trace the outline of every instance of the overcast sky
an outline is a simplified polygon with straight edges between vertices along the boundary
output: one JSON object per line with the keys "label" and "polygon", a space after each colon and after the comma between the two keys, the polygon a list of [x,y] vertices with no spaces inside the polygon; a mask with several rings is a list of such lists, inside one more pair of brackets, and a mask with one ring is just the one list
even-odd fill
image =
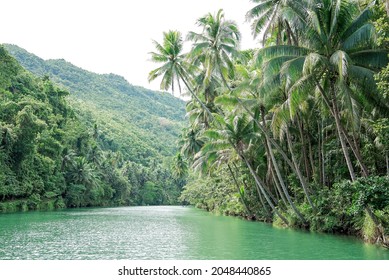
{"label": "overcast sky", "polygon": [[187,31],[200,31],[196,25],[196,19],[210,12],[215,14],[221,7],[224,11],[226,19],[231,19],[238,23],[242,36],[241,48],[245,49],[259,45],[252,38],[249,23],[245,23],[245,14],[254,4],[247,0],[98,0],[1,0],[0,29],[0,43],[10,43],[15,44],[45,59],[53,59],[62,58],[84,69],[99,73],[114,73],[125,77],[131,84],[153,89],[159,89],[159,82],[153,82],[149,84],[147,80],[148,73],[158,65],[151,63],[149,52],[153,50],[152,39],[162,42],[162,32],[170,30],[180,30],[186,37]]}

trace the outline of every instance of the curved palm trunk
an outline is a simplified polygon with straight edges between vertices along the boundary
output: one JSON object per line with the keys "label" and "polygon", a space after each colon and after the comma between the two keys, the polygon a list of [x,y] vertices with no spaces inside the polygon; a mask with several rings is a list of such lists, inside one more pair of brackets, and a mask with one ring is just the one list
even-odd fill
{"label": "curved palm trunk", "polygon": [[334,85],[331,81],[331,92],[334,98],[332,102],[330,102],[325,94],[324,90],[319,83],[316,79],[315,82],[325,102],[329,108],[331,113],[335,119],[336,130],[338,134],[339,142],[340,140],[342,150],[348,169],[352,181],[356,181],[356,178],[353,166],[350,157],[345,141],[345,137],[344,139],[345,134],[342,129],[339,112],[336,100],[336,94],[334,89]]}
{"label": "curved palm trunk", "polygon": [[[267,134],[265,134],[266,141],[266,145],[268,146],[267,152],[268,150],[271,160],[272,164],[282,189],[289,204],[292,208],[293,210],[302,221],[305,222],[305,220],[300,211],[297,209],[290,196],[288,190],[284,181],[273,152],[269,142]],[[264,108],[262,107],[261,106],[261,111],[263,126],[263,128],[267,131],[265,124],[264,112]]]}
{"label": "curved palm trunk", "polygon": [[[298,126],[301,141],[302,151],[302,156],[304,161],[305,173],[306,178],[311,178],[310,166],[311,168],[312,166],[312,172],[314,175],[314,167],[312,158],[311,154],[312,155],[310,148],[310,144],[309,142],[308,144],[309,153],[311,158],[311,163],[308,158],[308,154],[306,146],[304,129],[303,124],[303,120],[301,119],[300,121],[300,116],[298,113],[297,117],[296,122],[297,120],[297,128]],[[309,139],[308,137],[308,143],[309,141]]]}
{"label": "curved palm trunk", "polygon": [[[289,130],[290,129],[286,128],[286,133],[288,146],[290,151],[293,163],[296,167],[297,170],[298,168],[298,164],[296,159],[294,155],[292,142],[291,139],[290,135]],[[304,188],[303,189],[307,198],[308,202],[314,210],[315,209],[316,209],[313,205],[312,200],[311,202],[310,196],[308,192],[308,189]]]}
{"label": "curved palm trunk", "polygon": [[249,170],[261,192],[265,198],[267,202],[275,214],[287,225],[289,225],[289,224],[286,218],[277,210],[267,194],[265,189],[264,186],[263,182],[259,177],[248,160],[242,155],[239,153],[240,156],[245,163],[249,169]]}
{"label": "curved palm trunk", "polygon": [[385,5],[386,11],[389,18],[389,0],[386,0]]}
{"label": "curved palm trunk", "polygon": [[361,156],[359,147],[354,138],[354,141],[351,141],[345,130],[343,126],[341,125],[340,129],[341,129],[344,136],[358,162],[361,168],[362,174],[364,177],[368,177],[369,173],[367,168],[362,159],[362,156]]}
{"label": "curved palm trunk", "polygon": [[246,212],[249,215],[251,215],[251,212],[248,207],[246,203],[246,201],[241,192],[240,189],[238,182],[232,169],[230,165],[228,163],[227,165],[228,169],[232,177],[237,188],[237,190],[238,192],[243,205],[244,205]]}
{"label": "curved palm trunk", "polygon": [[299,218],[301,220],[304,222],[305,222],[305,218],[302,216],[301,212],[297,209],[290,196],[284,181],[283,179],[277,163],[273,153],[271,147],[269,147],[270,155],[272,162],[273,162],[273,166],[275,170],[280,183],[282,189],[289,204],[292,208]]}
{"label": "curved palm trunk", "polygon": [[[257,120],[253,114],[242,101],[241,99],[237,97],[238,102],[252,118],[256,124],[260,129],[267,139],[268,142],[272,145],[274,146],[283,158],[288,165],[289,165],[293,172],[297,175],[305,194],[308,194],[308,187],[307,183],[300,170],[297,166],[297,169],[292,162],[283,150],[274,139],[270,137],[270,135],[260,122]],[[313,209],[315,209],[314,205],[311,202],[310,205]],[[307,201],[311,201],[310,199]]]}
{"label": "curved palm trunk", "polygon": [[272,166],[270,166],[271,170],[271,174],[272,178],[273,181],[276,186],[277,192],[279,194],[284,205],[286,208],[287,204],[288,204],[284,194],[276,177],[274,174],[275,171],[274,171]]}
{"label": "curved palm trunk", "polygon": [[179,72],[179,75],[181,79],[184,83],[187,88],[191,94],[196,100],[206,111],[210,116],[212,121],[213,118],[213,116],[212,114],[208,108],[197,96],[193,91],[182,74],[183,73]]}
{"label": "curved palm trunk", "polygon": [[338,108],[335,100],[333,103],[333,107],[335,120],[336,128],[341,146],[346,162],[350,175],[352,181],[356,180],[355,172],[350,158],[349,152],[346,145],[344,137],[344,133],[342,133],[340,120]]}

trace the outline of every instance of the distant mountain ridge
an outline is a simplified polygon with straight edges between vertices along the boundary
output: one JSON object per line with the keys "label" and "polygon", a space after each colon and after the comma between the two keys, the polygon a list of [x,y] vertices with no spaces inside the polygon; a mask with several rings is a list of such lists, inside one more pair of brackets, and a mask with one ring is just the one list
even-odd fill
{"label": "distant mountain ridge", "polygon": [[120,150],[129,160],[145,165],[149,165],[151,158],[169,156],[175,152],[175,145],[177,137],[184,122],[185,110],[185,102],[167,93],[156,92],[129,84],[123,77],[113,74],[97,74],[80,68],[62,59],[55,59],[45,60],[17,46],[6,44],[4,46],[10,54],[16,58],[23,67],[39,76],[48,76],[51,80],[70,91],[70,102],[87,122],[89,113],[107,137],[107,145],[112,145],[113,149]]}

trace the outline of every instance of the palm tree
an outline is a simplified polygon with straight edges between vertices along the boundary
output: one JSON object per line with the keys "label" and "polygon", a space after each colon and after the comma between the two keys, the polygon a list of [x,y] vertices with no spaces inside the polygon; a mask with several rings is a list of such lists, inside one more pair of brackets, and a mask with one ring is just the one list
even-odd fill
{"label": "palm tree", "polygon": [[200,135],[199,131],[192,128],[188,128],[183,130],[180,138],[179,144],[181,148],[181,154],[182,154],[188,158],[188,159],[194,157],[195,154],[198,153],[204,144],[204,139]]}
{"label": "palm tree", "polygon": [[[276,43],[280,44],[282,40],[281,37],[283,31],[285,31],[288,44],[298,44],[298,34],[297,34],[303,23],[300,16],[300,12],[303,6],[305,1],[287,0],[250,0],[257,4],[247,12],[246,17],[247,20],[252,21],[251,27],[254,38],[263,33],[262,44],[264,45],[269,34],[272,30],[276,30]],[[293,28],[297,26],[300,28]]]}
{"label": "palm tree", "polygon": [[[257,190],[259,196],[263,195],[267,203],[275,214],[286,224],[288,224],[287,220],[278,210],[269,192],[266,187],[264,182],[257,173],[252,163],[247,154],[252,140],[255,139],[255,133],[253,129],[253,122],[248,120],[245,115],[237,116],[231,115],[225,119],[220,116],[216,116],[218,123],[220,123],[219,129],[209,130],[204,133],[210,140],[201,150],[204,151],[225,149],[229,146],[234,150],[247,167],[250,173],[254,179]],[[292,209],[297,210],[294,206]]]}
{"label": "palm tree", "polygon": [[164,63],[162,66],[151,71],[148,78],[150,82],[154,80],[158,77],[163,76],[160,86],[161,90],[168,90],[171,88],[174,96],[175,84],[175,80],[177,83],[181,94],[180,77],[180,71],[182,71],[182,68],[186,68],[185,63],[185,57],[182,53],[183,47],[183,42],[181,33],[177,31],[163,32],[163,43],[161,44],[154,40],[153,39],[153,43],[155,47],[158,52],[151,52],[151,61],[158,63]]}
{"label": "palm tree", "polygon": [[98,176],[95,170],[89,162],[83,157],[77,157],[69,173],[70,180],[75,184],[83,185],[88,188],[92,188],[98,184],[99,180]]}
{"label": "palm tree", "polygon": [[[371,12],[369,8],[361,12],[358,11],[356,3],[342,0],[333,1],[327,0],[316,0],[310,2],[305,11],[307,18],[306,32],[300,37],[302,46],[275,46],[266,48],[258,52],[258,58],[264,70],[264,80],[269,82],[268,87],[277,86],[277,82],[287,81],[286,88],[289,97],[308,92],[319,92],[329,109],[335,120],[335,124],[341,146],[352,181],[356,178],[354,170],[348,150],[347,142],[356,157],[364,175],[367,176],[368,172],[365,168],[357,146],[351,140],[342,123],[341,114],[341,109],[348,110],[350,116],[355,116],[355,105],[358,105],[358,93],[373,89],[375,84],[373,78],[374,72],[387,64],[387,51],[374,49],[374,28],[370,22]],[[271,78],[280,74],[284,80]],[[348,122],[352,123],[353,119],[349,117]],[[272,85],[272,81],[278,81]]]}
{"label": "palm tree", "polygon": [[174,81],[177,81],[180,93],[181,93],[180,79],[183,82],[193,97],[210,115],[211,113],[209,110],[197,96],[192,89],[190,84],[192,71],[192,66],[186,61],[184,53],[182,55],[183,47],[183,42],[181,33],[177,31],[163,32],[163,43],[161,44],[156,41],[153,41],[157,52],[151,52],[151,61],[158,63],[163,63],[163,65],[151,71],[148,78],[150,83],[158,77],[162,76],[162,80],[160,86],[161,90],[168,90],[171,86],[174,95]]}
{"label": "palm tree", "polygon": [[187,163],[181,154],[181,153],[177,152],[173,159],[172,168],[173,175],[175,178],[176,179],[181,179],[185,177],[188,173],[188,167]]}
{"label": "palm tree", "polygon": [[190,57],[196,62],[199,62],[204,66],[205,72],[203,83],[206,88],[209,84],[213,75],[218,74],[225,85],[228,87],[227,80],[233,76],[233,69],[234,69],[231,57],[238,55],[238,48],[241,35],[235,22],[227,20],[225,20],[223,11],[221,8],[216,15],[208,14],[198,19],[197,24],[203,28],[202,33],[189,32],[187,39],[193,41],[193,47],[190,53]]}
{"label": "palm tree", "polygon": [[101,165],[104,160],[104,156],[101,149],[96,145],[93,145],[89,150],[87,157],[90,162],[94,163],[96,167],[102,166]]}

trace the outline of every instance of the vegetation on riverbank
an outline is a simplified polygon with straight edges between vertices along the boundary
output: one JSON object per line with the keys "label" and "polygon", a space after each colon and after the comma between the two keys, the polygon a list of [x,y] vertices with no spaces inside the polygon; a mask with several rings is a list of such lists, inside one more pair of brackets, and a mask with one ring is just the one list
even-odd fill
{"label": "vegetation on riverbank", "polygon": [[[168,157],[173,154],[172,145],[167,145],[161,139],[174,141],[182,116],[178,116],[179,109],[184,103],[170,96],[133,88],[120,77],[112,75],[101,76],[83,70],[63,61],[52,61],[46,65],[44,61],[14,46],[6,46],[18,52],[18,59],[23,59],[32,69],[41,70],[40,77],[34,76],[21,67],[17,61],[9,55],[4,47],[0,45],[0,212],[8,212],[34,210],[49,210],[68,207],[131,205],[176,204],[181,186],[177,180],[171,175]],[[57,86],[52,80],[58,84],[65,83],[67,78],[69,87],[75,89],[80,83],[88,86],[79,90],[77,95],[70,96],[69,92]],[[148,103],[152,114],[145,111],[137,116],[140,105],[137,100],[145,101],[156,95],[156,100]],[[133,100],[126,105],[117,106],[124,100]],[[51,75],[51,71],[57,73],[62,79]],[[136,116],[139,122],[137,127],[135,120]],[[126,115],[126,110],[134,113]]]}
{"label": "vegetation on riverbank", "polygon": [[187,183],[181,196],[183,201],[211,211],[251,217],[278,225],[305,228],[312,230],[357,235],[368,241],[389,245],[389,141],[388,48],[388,17],[382,1],[321,0],[277,1],[253,0],[253,7],[246,15],[252,23],[253,35],[262,37],[262,46],[255,50],[239,50],[240,33],[235,23],[226,19],[222,10],[214,14],[208,14],[198,19],[197,24],[201,29],[199,33],[190,31],[186,40],[193,43],[189,54],[183,54],[184,37],[177,31],[166,32],[162,43],[155,42],[156,51],[151,53],[152,60],[163,65],[150,72],[150,80],[162,77],[161,89],[181,90],[184,85],[191,99],[186,106],[190,124],[182,132],[180,139],[180,153],[176,156],[175,169]]}

